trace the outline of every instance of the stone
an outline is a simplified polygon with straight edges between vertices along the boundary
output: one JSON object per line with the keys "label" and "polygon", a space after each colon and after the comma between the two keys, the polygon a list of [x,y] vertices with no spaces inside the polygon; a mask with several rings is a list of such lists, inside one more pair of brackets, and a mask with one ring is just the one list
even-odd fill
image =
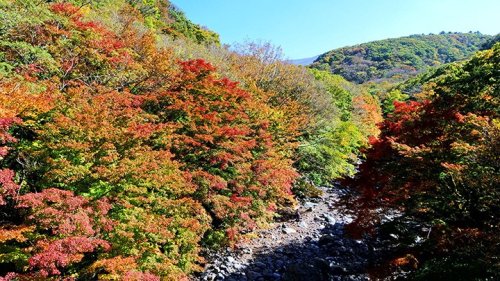
{"label": "stone", "polygon": [[330,273],[334,275],[343,275],[347,273],[347,269],[346,268],[339,265],[334,265],[330,267]]}
{"label": "stone", "polygon": [[251,248],[243,248],[242,251],[243,253],[248,254],[252,254],[252,252],[253,252]]}
{"label": "stone", "polygon": [[332,225],[336,224],[336,219],[333,217],[329,215],[325,214],[324,213],[323,217],[328,224]]}
{"label": "stone", "polygon": [[206,276],[202,279],[207,281],[211,281],[216,280],[214,279],[218,276],[214,273],[210,273],[206,275],[204,275]]}
{"label": "stone", "polygon": [[234,263],[233,266],[234,269],[239,270],[243,269],[245,267],[240,263]]}
{"label": "stone", "polygon": [[278,273],[274,272],[274,273],[265,274],[266,280],[272,280],[274,281],[281,280],[281,275]]}
{"label": "stone", "polygon": [[261,262],[254,262],[254,263],[253,265],[258,268],[262,268],[261,269],[266,267],[266,264],[265,264]]}
{"label": "stone", "polygon": [[[219,252],[209,252],[207,259],[211,264],[205,266],[205,273],[193,280],[214,281],[218,280],[233,281],[279,281],[286,280],[290,281],[313,280],[324,281],[341,280],[369,280],[365,273],[369,254],[367,241],[361,240],[347,239],[343,230],[345,222],[351,220],[351,216],[343,216],[333,201],[338,201],[339,190],[332,190],[319,200],[309,199],[299,209],[303,216],[299,220],[295,217],[273,223],[268,229],[257,231],[256,238],[250,241],[242,241],[237,250],[223,249]],[[382,245],[376,244],[380,249]]]}
{"label": "stone", "polygon": [[248,280],[256,280],[263,276],[259,273],[254,271],[249,271],[246,273]]}
{"label": "stone", "polygon": [[315,208],[318,204],[316,203],[310,202],[306,202],[303,204],[304,208],[309,209],[313,210],[311,209]]}
{"label": "stone", "polygon": [[332,235],[328,234],[321,236],[318,242],[319,245],[321,246],[334,243],[338,238]]}
{"label": "stone", "polygon": [[326,279],[320,270],[312,265],[311,264],[295,263],[286,268],[282,276],[282,280],[294,281],[309,280],[316,280],[321,281]]}

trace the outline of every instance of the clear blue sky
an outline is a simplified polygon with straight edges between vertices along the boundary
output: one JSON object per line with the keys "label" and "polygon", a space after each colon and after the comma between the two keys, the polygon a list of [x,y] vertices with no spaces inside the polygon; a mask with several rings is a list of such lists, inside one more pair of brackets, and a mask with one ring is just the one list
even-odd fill
{"label": "clear blue sky", "polygon": [[170,0],[177,6],[182,9],[193,22],[206,26],[220,34],[223,43],[231,44],[248,40],[258,40],[267,41],[282,47],[286,56],[294,59],[310,57],[323,53],[334,48],[376,40],[425,33],[438,33],[442,31],[456,31],[460,32],[477,31],[493,35],[500,32],[500,0]]}

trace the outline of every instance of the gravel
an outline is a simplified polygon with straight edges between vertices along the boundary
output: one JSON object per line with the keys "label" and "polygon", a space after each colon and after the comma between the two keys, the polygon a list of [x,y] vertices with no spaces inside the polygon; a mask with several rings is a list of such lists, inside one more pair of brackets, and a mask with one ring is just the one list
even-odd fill
{"label": "gravel", "polygon": [[370,251],[366,241],[350,239],[344,235],[344,225],[352,221],[352,218],[342,215],[337,208],[335,204],[339,197],[339,189],[323,189],[324,193],[322,197],[314,202],[306,201],[298,209],[299,215],[297,219],[272,224],[270,228],[257,231],[254,239],[240,243],[234,247],[215,252],[207,253],[206,258],[209,262],[205,266],[205,270],[191,280],[204,280],[214,281],[218,280],[239,281],[277,281],[288,280],[292,281],[355,280],[370,280],[366,272],[366,268],[370,260]]}

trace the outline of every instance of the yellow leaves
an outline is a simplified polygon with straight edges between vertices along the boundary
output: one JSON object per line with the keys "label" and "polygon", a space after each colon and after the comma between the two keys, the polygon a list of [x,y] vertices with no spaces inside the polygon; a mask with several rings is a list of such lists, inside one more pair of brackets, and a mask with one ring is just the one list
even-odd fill
{"label": "yellow leaves", "polygon": [[357,125],[363,132],[366,135],[378,136],[380,134],[380,130],[377,125],[383,121],[381,109],[377,98],[365,92],[353,98],[354,115],[353,118]]}
{"label": "yellow leaves", "polygon": [[423,87],[422,92],[415,94],[415,96],[418,100],[422,101],[432,99],[435,95],[435,89],[437,85],[435,82],[430,82],[423,85]]}
{"label": "yellow leaves", "polygon": [[470,144],[464,141],[457,141],[455,142],[454,142],[450,145],[451,151],[457,154],[466,154],[474,151],[477,150],[478,147]]}
{"label": "yellow leaves", "polygon": [[85,5],[79,8],[79,12],[82,16],[86,16],[90,14],[92,10],[90,6],[86,5]]}
{"label": "yellow leaves", "polygon": [[27,239],[24,235],[24,233],[30,232],[34,231],[36,227],[34,226],[28,226],[22,225],[20,226],[8,227],[0,229],[0,243],[4,243],[8,241],[13,240],[19,242],[23,242],[27,240]]}
{"label": "yellow leaves", "polygon": [[31,90],[28,84],[22,81],[10,80],[0,80],[0,117],[33,117],[41,113],[49,111],[53,106],[54,100],[57,96],[57,93],[44,91],[42,92],[35,92]]}
{"label": "yellow leaves", "polygon": [[120,276],[123,276],[126,272],[131,271],[137,268],[136,258],[130,257],[116,256],[116,257],[105,259],[101,259],[97,261],[90,266],[88,270],[91,272],[97,272],[103,269],[106,273],[99,276],[99,280],[120,280]]}
{"label": "yellow leaves", "polygon": [[[456,186],[458,182],[459,182],[463,181],[464,171],[467,171],[467,165],[452,163],[444,162],[440,164],[442,165],[441,166],[446,169],[446,173],[449,175],[453,185]],[[458,207],[461,209],[461,206]]]}

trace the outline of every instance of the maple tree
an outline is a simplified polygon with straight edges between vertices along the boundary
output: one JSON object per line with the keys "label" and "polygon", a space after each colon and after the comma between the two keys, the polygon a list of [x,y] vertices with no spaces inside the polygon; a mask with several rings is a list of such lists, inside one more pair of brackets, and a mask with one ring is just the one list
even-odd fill
{"label": "maple tree", "polygon": [[358,218],[350,227],[353,233],[374,232],[382,214],[380,208],[399,211],[401,215],[378,229],[381,233],[397,235],[400,250],[392,255],[408,255],[393,261],[393,265],[413,264],[418,270],[411,276],[422,280],[453,276],[461,280],[481,276],[485,278],[498,275],[498,258],[494,248],[498,240],[496,233],[499,225],[498,218],[495,214],[498,210],[500,181],[498,177],[499,103],[498,74],[500,49],[498,44],[491,49],[481,52],[465,63],[450,66],[445,73],[433,80],[423,93],[416,96],[420,99],[404,102],[394,102],[394,111],[381,125],[382,136],[371,139],[372,147],[367,152],[367,160],[360,166],[360,176],[350,183],[359,196],[350,197],[357,206]]}
{"label": "maple tree", "polygon": [[[269,122],[258,115],[267,105],[254,99],[251,94],[238,88],[238,84],[225,78],[219,79],[214,78],[214,67],[202,60],[180,62],[182,69],[176,82],[170,88],[151,95],[146,107],[157,111],[162,120],[175,122],[177,127],[172,136],[172,150],[176,159],[182,163],[182,169],[189,171],[198,188],[195,194],[212,214],[216,222],[229,231],[227,236],[233,236],[239,232],[233,233],[236,229],[254,229],[255,219],[266,214],[270,204],[290,197],[291,186],[296,176],[289,160],[280,156],[274,149],[272,136],[268,130]],[[264,168],[271,168],[271,173]]]}
{"label": "maple tree", "polygon": [[[270,222],[282,208],[293,206],[296,202],[292,190],[299,176],[295,163],[304,135],[321,135],[330,139],[324,146],[327,156],[341,161],[330,166],[329,180],[352,170],[355,152],[369,133],[361,126],[373,122],[362,116],[376,113],[377,104],[366,95],[364,103],[357,103],[348,85],[328,85],[303,68],[290,65],[275,57],[270,46],[257,46],[247,53],[239,53],[217,46],[217,36],[191,23],[166,1],[40,1],[2,0],[0,23],[0,222],[0,275],[3,280],[102,280],[187,280],[189,274],[202,269],[201,247],[231,245],[244,234]],[[178,49],[167,47],[169,42],[211,53],[213,60],[180,55]],[[333,121],[342,119],[338,126],[331,126]]]}

